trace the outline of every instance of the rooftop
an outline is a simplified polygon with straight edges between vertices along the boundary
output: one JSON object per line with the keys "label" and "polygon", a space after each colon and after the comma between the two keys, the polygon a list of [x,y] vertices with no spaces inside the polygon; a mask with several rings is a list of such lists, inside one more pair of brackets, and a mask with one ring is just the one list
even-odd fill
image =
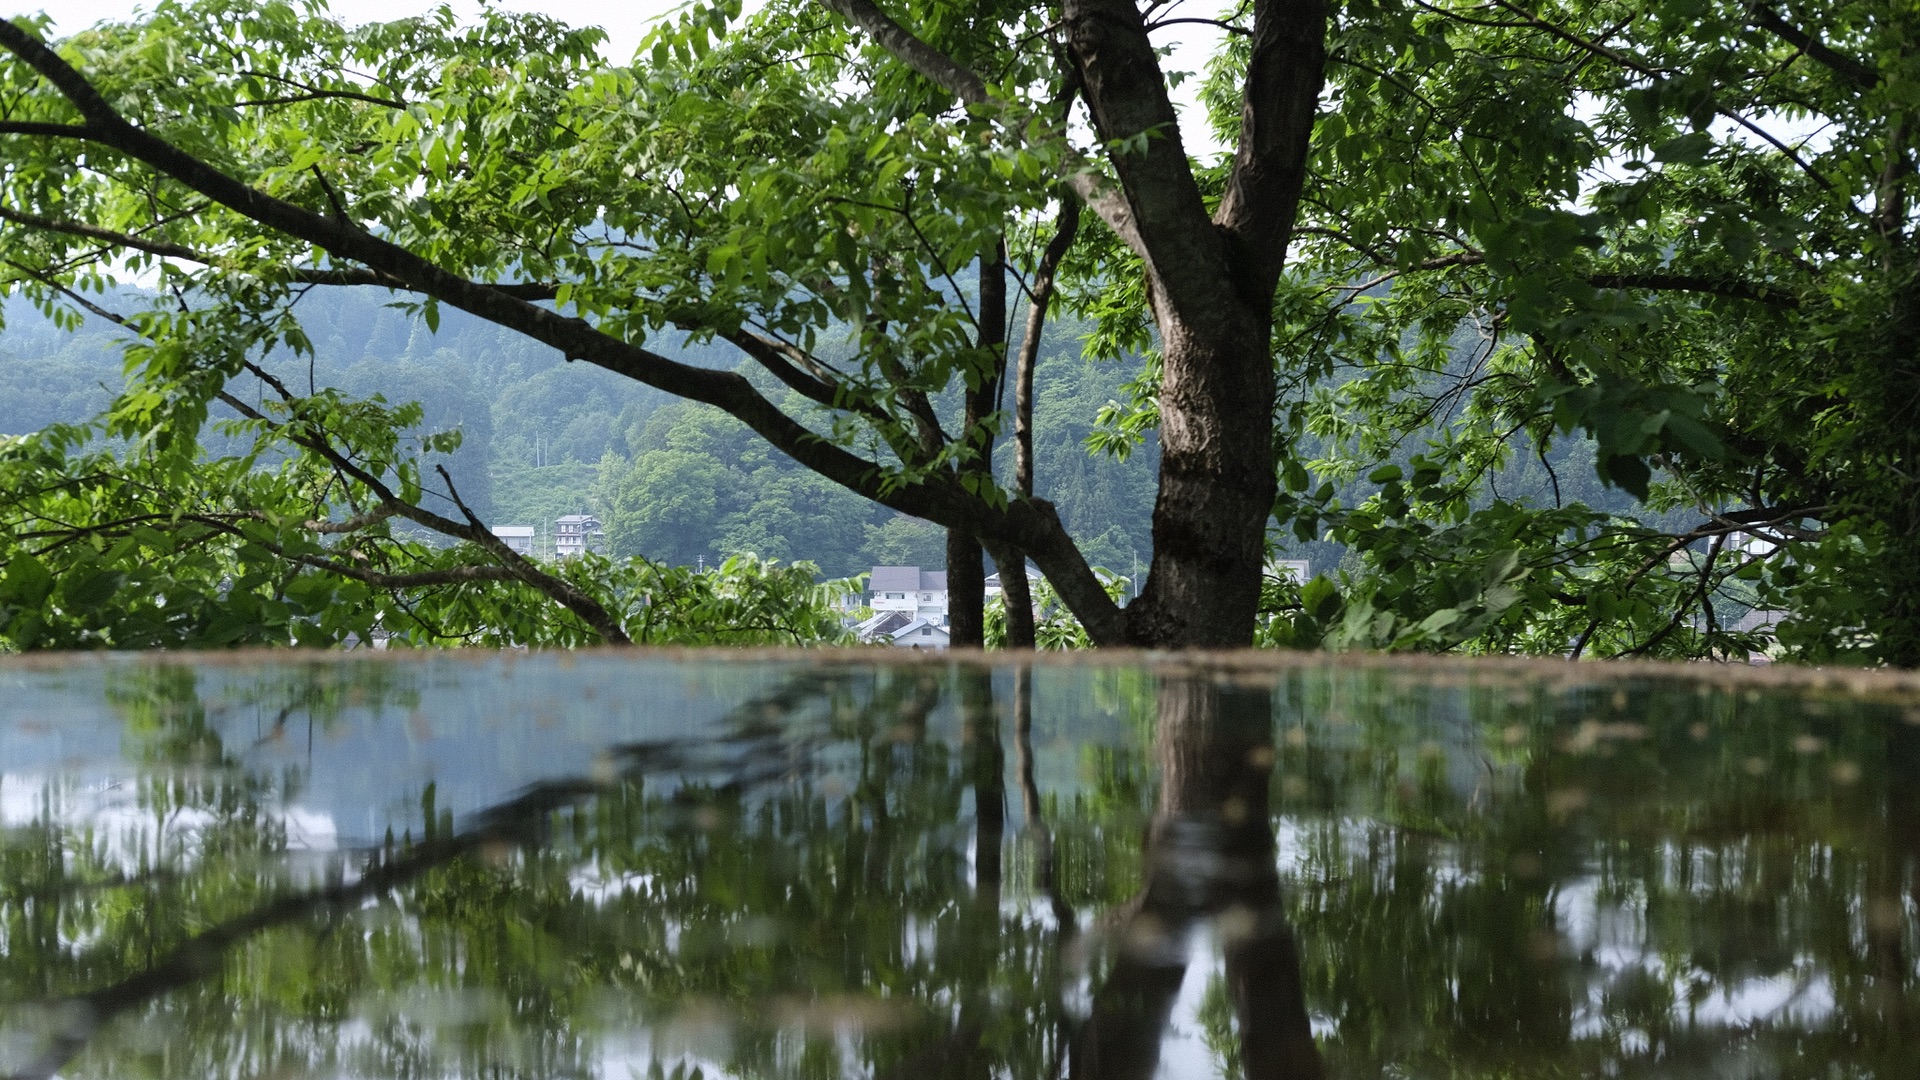
{"label": "rooftop", "polygon": [[876,592],[895,591],[944,591],[948,588],[946,571],[923,571],[917,566],[874,566],[871,571],[869,589]]}

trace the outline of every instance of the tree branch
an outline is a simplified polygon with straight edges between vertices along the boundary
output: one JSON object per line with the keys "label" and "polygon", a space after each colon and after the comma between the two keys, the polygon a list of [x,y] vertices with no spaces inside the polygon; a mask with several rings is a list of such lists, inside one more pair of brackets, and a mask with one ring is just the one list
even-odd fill
{"label": "tree branch", "polygon": [[1328,12],[1324,0],[1260,0],[1256,4],[1248,74],[1243,92],[1240,135],[1232,171],[1214,219],[1232,237],[1240,255],[1251,264],[1257,287],[1270,293],[1283,267],[1305,177],[1308,144],[1324,79]]}
{"label": "tree branch", "polygon": [[1057,269],[1077,237],[1081,208],[1078,200],[1071,195],[1063,193],[1054,233],[1043,252],[1035,271],[1028,314],[1015,365],[1015,490],[1022,497],[1033,497],[1035,466],[1033,440],[1033,378],[1049,307],[1055,289]]}
{"label": "tree branch", "polygon": [[20,121],[0,121],[0,135],[17,135],[62,138],[87,139],[93,137],[93,132],[88,126],[42,122]]}
{"label": "tree branch", "polygon": [[1790,24],[1781,15],[1765,4],[1756,2],[1752,7],[1752,19],[1755,24],[1766,29],[1801,51],[1807,56],[1831,70],[1843,80],[1862,90],[1873,90],[1882,83],[1879,73],[1858,59],[1839,52],[1812,35]]}
{"label": "tree branch", "polygon": [[[1712,277],[1679,273],[1619,271],[1589,274],[1583,279],[1594,288],[1690,292],[1755,302],[1784,310],[1797,309],[1801,304],[1800,298],[1784,288],[1749,282],[1730,277]],[[1458,266],[1480,266],[1486,262],[1484,254],[1477,251],[1463,251],[1428,259],[1412,269],[1426,271]],[[1406,271],[1395,270],[1357,286],[1342,287],[1345,291],[1358,292],[1375,287]]]}
{"label": "tree branch", "polygon": [[1620,272],[1588,275],[1587,282],[1597,288],[1693,292],[1755,302],[1785,310],[1799,308],[1800,300],[1792,294],[1780,289],[1730,278],[1710,278],[1680,274]]}
{"label": "tree branch", "polygon": [[256,106],[280,104],[315,99],[337,99],[354,100],[402,111],[408,107],[406,102],[350,90],[322,88],[281,75],[253,70],[236,71],[239,76],[264,79],[294,87],[304,92],[303,94],[274,99],[258,99],[234,102],[235,106]]}
{"label": "tree branch", "polygon": [[914,70],[968,104],[983,104],[989,99],[989,88],[981,77],[922,40],[888,16],[869,0],[818,0],[822,5],[836,12],[864,31],[886,50]]}
{"label": "tree branch", "polygon": [[[121,248],[207,265],[218,265],[219,256],[170,242],[150,239],[135,233],[127,233],[85,223],[48,218],[0,206],[0,219],[38,230],[96,240]],[[287,280],[299,284],[351,287],[370,286],[397,290],[418,291],[413,285],[392,276],[357,268],[293,268],[286,269]],[[532,302],[551,300],[557,295],[557,286],[550,282],[492,284],[488,287],[514,297]]]}
{"label": "tree branch", "polygon": [[1132,0],[1067,0],[1062,9],[1067,48],[1079,72],[1086,102],[1099,138],[1108,145],[1107,159],[1118,177],[1138,243],[1134,249],[1145,259],[1158,296],[1165,298],[1187,320],[1206,320],[1204,313],[1239,302],[1237,297],[1222,295],[1221,282],[1229,261],[1226,239],[1208,215],[1185,151],[1164,75],[1141,15]]}

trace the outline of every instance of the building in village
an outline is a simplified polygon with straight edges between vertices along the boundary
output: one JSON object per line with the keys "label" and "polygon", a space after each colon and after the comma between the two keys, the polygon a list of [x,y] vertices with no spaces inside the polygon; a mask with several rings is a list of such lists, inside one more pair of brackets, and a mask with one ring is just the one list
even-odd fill
{"label": "building in village", "polygon": [[536,529],[532,526],[494,526],[490,531],[516,553],[530,558],[535,552]]}
{"label": "building in village", "polygon": [[1303,585],[1312,579],[1309,560],[1285,559],[1271,559],[1267,565],[1267,576],[1283,580],[1290,579],[1295,583]]}
{"label": "building in village", "polygon": [[588,552],[604,550],[605,533],[601,523],[596,517],[586,514],[574,514],[560,517],[555,521],[554,552],[556,558],[567,558]]}
{"label": "building in village", "polygon": [[919,566],[874,566],[869,577],[869,606],[876,612],[903,612],[928,619],[938,625],[946,625],[949,610],[947,576],[946,571],[923,571]]}
{"label": "building in village", "polygon": [[923,571],[919,566],[874,566],[869,576],[868,605],[874,614],[856,626],[854,630],[862,641],[877,643],[887,642],[906,648],[947,648],[950,642],[947,576],[944,571]]}

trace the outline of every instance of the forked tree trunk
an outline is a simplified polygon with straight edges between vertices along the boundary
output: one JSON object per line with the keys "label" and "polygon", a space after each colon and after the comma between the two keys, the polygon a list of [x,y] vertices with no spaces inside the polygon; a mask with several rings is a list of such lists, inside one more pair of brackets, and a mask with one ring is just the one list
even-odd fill
{"label": "forked tree trunk", "polygon": [[1131,0],[1065,0],[1066,39],[1095,128],[1110,143],[1131,147],[1109,157],[1124,196],[1124,210],[1097,195],[1091,204],[1143,259],[1163,356],[1160,408],[1161,469],[1153,520],[1154,552],[1146,587],[1126,612],[1125,639],[1144,646],[1244,646],[1251,643],[1257,613],[1267,525],[1277,487],[1273,466],[1275,381],[1271,311],[1305,179],[1307,149],[1324,75],[1327,8],[1321,0],[1255,0],[1236,156],[1217,207],[1210,213],[1180,140],[1178,122],[1141,9]]}
{"label": "forked tree trunk", "polygon": [[[1063,0],[1060,11],[1064,88],[1084,102],[1113,174],[1110,180],[1083,168],[1066,177],[1076,194],[1144,264],[1165,362],[1160,402],[1163,457],[1153,522],[1155,550],[1146,589],[1124,612],[1109,599],[1047,504],[1020,499],[1019,514],[1034,512],[1033,527],[997,538],[1026,548],[1098,645],[1243,646],[1251,643],[1256,620],[1267,523],[1277,485],[1272,470],[1274,388],[1271,311],[1307,175],[1307,148],[1324,79],[1329,8],[1325,0],[1253,0],[1238,145],[1212,212],[1179,135],[1179,122],[1142,7],[1133,0]],[[996,108],[985,80],[916,36],[869,0],[822,0],[919,73],[973,105]]]}

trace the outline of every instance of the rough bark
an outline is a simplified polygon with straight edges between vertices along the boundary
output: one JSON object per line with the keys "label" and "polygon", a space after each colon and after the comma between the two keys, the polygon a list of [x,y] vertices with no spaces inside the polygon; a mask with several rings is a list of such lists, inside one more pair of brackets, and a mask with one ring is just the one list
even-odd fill
{"label": "rough bark", "polygon": [[984,599],[985,577],[982,548],[978,539],[960,528],[948,528],[946,540],[946,576],[949,599],[949,624],[950,644],[955,647],[982,647],[984,643]]}
{"label": "rough bark", "polygon": [[1006,634],[1005,647],[1011,649],[1033,649],[1036,643],[1036,628],[1034,619],[1032,595],[1026,575],[1026,561],[1023,553],[1009,546],[994,544],[988,549],[1002,582],[1002,599],[1006,620]]}

